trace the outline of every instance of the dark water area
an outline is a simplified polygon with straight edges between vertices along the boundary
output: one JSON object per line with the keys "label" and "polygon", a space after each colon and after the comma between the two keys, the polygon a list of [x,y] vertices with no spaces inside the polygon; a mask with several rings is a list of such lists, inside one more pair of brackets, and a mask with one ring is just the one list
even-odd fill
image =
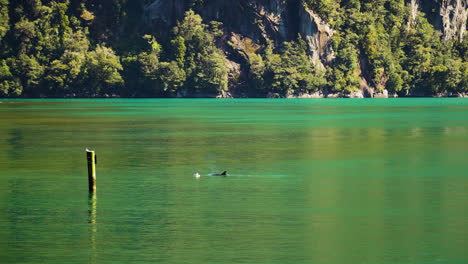
{"label": "dark water area", "polygon": [[[468,100],[459,98],[405,98],[401,99],[322,99],[312,100],[290,99],[239,99],[223,100],[201,99],[37,100],[0,100],[0,263],[322,263],[326,264],[361,263],[404,264],[468,263]],[[97,152],[97,193],[89,196],[85,147]],[[208,176],[225,170],[231,175],[226,177]]]}

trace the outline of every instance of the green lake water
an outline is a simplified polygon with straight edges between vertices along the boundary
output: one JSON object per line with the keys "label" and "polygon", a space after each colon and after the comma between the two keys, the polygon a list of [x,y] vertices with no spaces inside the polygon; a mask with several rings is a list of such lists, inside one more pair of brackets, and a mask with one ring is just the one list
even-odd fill
{"label": "green lake water", "polygon": [[[438,99],[364,99],[270,100],[266,99],[222,100],[197,99],[111,100],[0,100],[0,263],[200,263],[227,264],[238,263],[397,264],[468,263],[468,100],[452,98]],[[95,149],[98,157],[96,195],[89,195],[88,190],[85,148]],[[207,176],[225,170],[232,175],[226,177]],[[197,172],[203,176],[198,179],[192,175]]]}

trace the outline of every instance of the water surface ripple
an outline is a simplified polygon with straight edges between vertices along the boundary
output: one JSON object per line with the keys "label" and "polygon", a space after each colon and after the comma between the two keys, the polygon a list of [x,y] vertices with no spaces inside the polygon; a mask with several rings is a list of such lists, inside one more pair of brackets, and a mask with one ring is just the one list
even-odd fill
{"label": "water surface ripple", "polygon": [[[0,100],[0,263],[240,263],[395,264],[468,263],[468,168],[468,99],[416,99],[360,100],[345,99],[327,100],[277,100],[259,99],[237,100],[182,99],[88,100]],[[97,194],[88,195],[85,148],[95,149],[98,156]],[[225,177],[208,176],[225,170],[232,175]],[[198,171],[200,178],[193,177]]]}

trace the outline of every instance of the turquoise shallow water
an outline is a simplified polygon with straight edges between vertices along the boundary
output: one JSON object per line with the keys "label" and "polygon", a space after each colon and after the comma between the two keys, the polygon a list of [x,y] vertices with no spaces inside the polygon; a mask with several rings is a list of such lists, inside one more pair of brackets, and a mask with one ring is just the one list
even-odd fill
{"label": "turquoise shallow water", "polygon": [[[326,264],[357,263],[407,264],[468,263],[468,99],[438,98],[413,99],[355,100],[351,99],[283,100],[254,99],[232,100],[191,99],[171,100],[0,100],[0,263],[322,263]],[[97,150],[97,194],[88,196],[85,147]],[[225,170],[232,175],[227,177],[207,176]],[[196,171],[203,176],[198,179],[192,176]]]}

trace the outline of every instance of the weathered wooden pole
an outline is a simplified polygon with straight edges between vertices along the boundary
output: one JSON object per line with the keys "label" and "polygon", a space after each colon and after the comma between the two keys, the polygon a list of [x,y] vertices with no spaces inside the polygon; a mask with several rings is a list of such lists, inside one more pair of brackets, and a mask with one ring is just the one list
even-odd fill
{"label": "weathered wooden pole", "polygon": [[96,160],[97,162],[96,158],[95,151],[86,149],[87,158],[88,170],[88,178],[89,188],[89,192],[95,192],[96,190]]}

